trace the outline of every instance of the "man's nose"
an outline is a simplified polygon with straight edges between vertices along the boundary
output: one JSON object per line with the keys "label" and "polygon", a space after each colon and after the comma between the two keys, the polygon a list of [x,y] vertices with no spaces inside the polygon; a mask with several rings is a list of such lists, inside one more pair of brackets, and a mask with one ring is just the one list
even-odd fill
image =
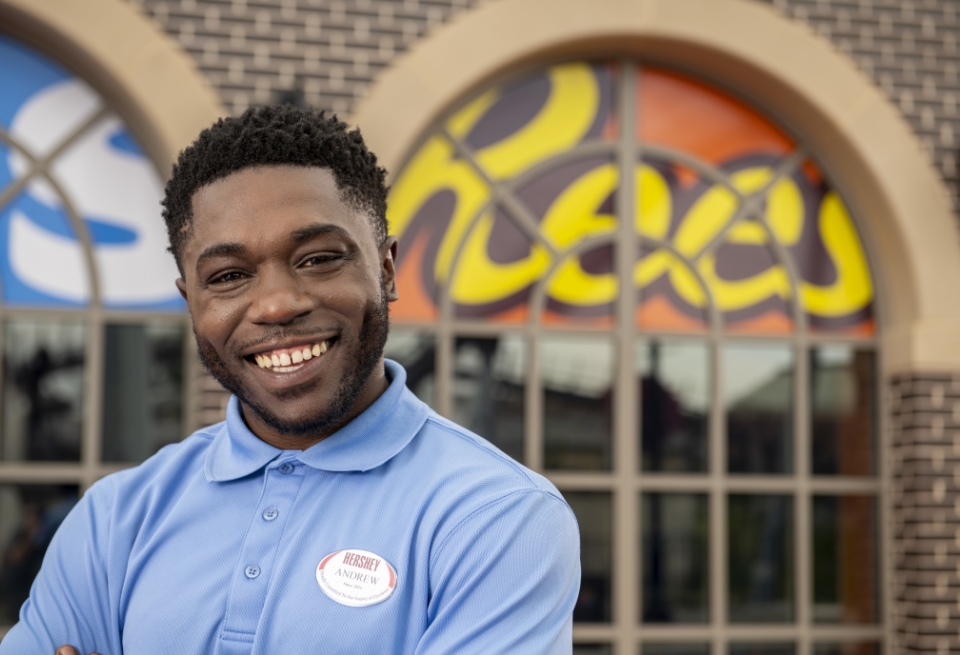
{"label": "man's nose", "polygon": [[313,308],[312,299],[301,286],[301,282],[294,271],[269,270],[261,272],[254,291],[256,296],[251,304],[250,317],[253,322],[267,324],[286,324],[310,312]]}

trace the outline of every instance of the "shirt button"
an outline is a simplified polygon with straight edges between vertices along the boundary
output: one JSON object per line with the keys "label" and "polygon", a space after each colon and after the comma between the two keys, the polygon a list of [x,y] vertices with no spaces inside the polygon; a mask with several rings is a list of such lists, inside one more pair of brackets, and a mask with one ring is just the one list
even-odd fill
{"label": "shirt button", "polygon": [[279,472],[286,475],[292,473],[294,469],[294,465],[288,462],[285,462],[278,467]]}
{"label": "shirt button", "polygon": [[272,507],[265,510],[262,515],[263,519],[267,521],[272,521],[277,518],[279,513],[277,508]]}
{"label": "shirt button", "polygon": [[246,577],[250,579],[254,579],[258,577],[261,571],[259,566],[255,565],[250,565],[245,568],[244,572]]}

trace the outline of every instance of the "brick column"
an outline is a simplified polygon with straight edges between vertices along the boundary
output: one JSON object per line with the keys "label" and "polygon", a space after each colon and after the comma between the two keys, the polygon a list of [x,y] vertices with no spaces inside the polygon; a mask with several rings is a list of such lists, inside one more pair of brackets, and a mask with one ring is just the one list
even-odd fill
{"label": "brick column", "polygon": [[960,375],[911,374],[894,377],[889,383],[892,457],[892,514],[893,621],[894,643],[889,652],[900,654],[927,653],[943,655],[960,651],[960,489]]}

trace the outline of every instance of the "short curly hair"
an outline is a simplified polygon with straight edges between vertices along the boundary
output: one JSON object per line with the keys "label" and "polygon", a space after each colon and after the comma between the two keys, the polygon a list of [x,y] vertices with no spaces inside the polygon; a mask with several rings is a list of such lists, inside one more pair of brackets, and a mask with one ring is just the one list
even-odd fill
{"label": "short curly hair", "polygon": [[334,116],[290,105],[252,107],[239,116],[221,119],[200,134],[194,143],[181,152],[166,186],[162,206],[172,252],[182,276],[183,272],[182,253],[192,225],[192,198],[199,189],[242,169],[261,166],[284,165],[327,168],[331,170],[344,201],[370,217],[378,244],[387,238],[385,170],[377,165],[376,157],[366,147],[358,130],[348,131],[346,124]]}

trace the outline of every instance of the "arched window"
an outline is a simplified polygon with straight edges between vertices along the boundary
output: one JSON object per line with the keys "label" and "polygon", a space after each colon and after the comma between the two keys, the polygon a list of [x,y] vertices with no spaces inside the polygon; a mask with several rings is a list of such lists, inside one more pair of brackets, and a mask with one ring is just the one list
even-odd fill
{"label": "arched window", "polygon": [[424,134],[394,178],[387,217],[401,245],[398,269],[400,300],[391,307],[392,332],[387,354],[407,366],[410,387],[439,411],[469,427],[553,481],[575,509],[581,528],[583,575],[574,633],[578,653],[607,653],[625,630],[645,653],[874,653],[881,643],[876,333],[874,284],[864,247],[844,199],[803,143],[748,102],[704,80],[638,60],[564,62],[500,79],[454,107]]}
{"label": "arched window", "polygon": [[85,81],[41,53],[9,37],[0,35],[0,370],[0,630],[14,623],[50,538],[82,490],[107,473],[144,459],[162,446],[182,439],[186,426],[184,365],[188,332],[184,304],[172,283],[178,275],[172,258],[166,251],[166,232],[160,213],[162,179],[130,130],[100,94]]}

